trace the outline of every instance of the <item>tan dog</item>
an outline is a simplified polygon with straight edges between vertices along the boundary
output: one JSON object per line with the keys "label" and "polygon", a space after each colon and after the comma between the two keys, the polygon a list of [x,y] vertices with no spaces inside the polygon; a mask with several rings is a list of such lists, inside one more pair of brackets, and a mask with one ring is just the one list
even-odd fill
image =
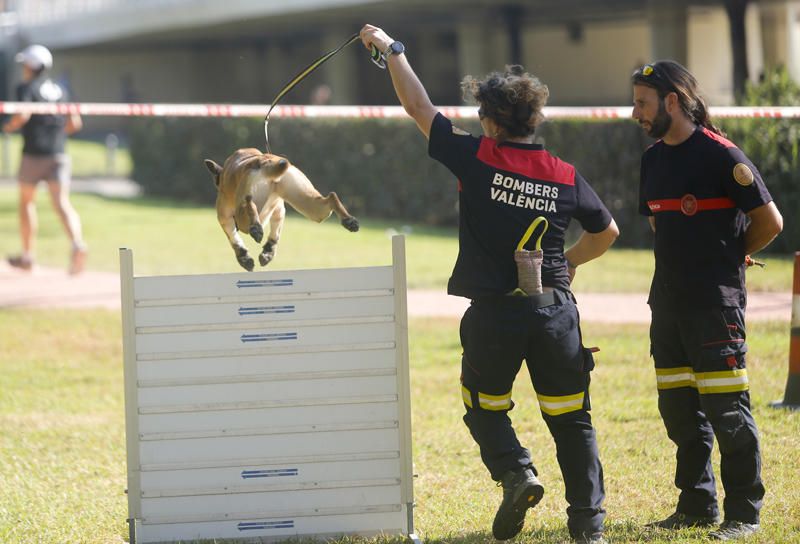
{"label": "tan dog", "polygon": [[285,217],[284,201],[306,217],[317,222],[322,222],[335,212],[347,230],[354,232],[360,228],[356,218],[350,215],[334,191],[324,197],[316,190],[308,178],[285,158],[262,152],[254,148],[244,148],[238,150],[228,157],[223,166],[209,159],[204,161],[212,175],[218,190],[216,202],[217,217],[233,248],[240,266],[251,272],[254,267],[254,260],[250,257],[238,231],[248,232],[259,244],[263,238],[266,221],[270,223],[269,236],[259,256],[260,265],[265,266],[273,259]]}

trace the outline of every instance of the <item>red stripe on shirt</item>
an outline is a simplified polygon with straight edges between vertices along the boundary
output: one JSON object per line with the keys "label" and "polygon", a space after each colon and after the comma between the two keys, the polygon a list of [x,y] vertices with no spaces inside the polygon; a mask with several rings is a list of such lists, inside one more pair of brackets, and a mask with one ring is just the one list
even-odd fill
{"label": "red stripe on shirt", "polygon": [[[697,206],[697,211],[704,211],[722,209],[728,209],[736,207],[735,203],[732,199],[725,197],[718,198],[700,199],[696,200]],[[649,208],[652,212],[656,213],[668,211],[682,211],[681,203],[682,199],[665,199],[661,200],[653,200],[647,202]]]}
{"label": "red stripe on shirt", "polygon": [[546,150],[529,150],[505,146],[498,146],[495,140],[483,137],[476,157],[481,161],[486,164],[502,170],[521,175],[531,179],[553,182],[568,185],[575,185],[575,168],[570,164],[566,163],[551,155]]}
{"label": "red stripe on shirt", "polygon": [[722,136],[713,132],[707,128],[703,127],[703,133],[708,137],[718,142],[727,148],[734,148],[737,146],[729,140]]}

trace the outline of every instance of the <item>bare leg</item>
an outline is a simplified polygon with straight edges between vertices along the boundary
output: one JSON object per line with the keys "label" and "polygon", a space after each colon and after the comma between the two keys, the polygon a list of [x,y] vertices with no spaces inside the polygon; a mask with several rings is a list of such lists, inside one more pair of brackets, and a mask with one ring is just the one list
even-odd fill
{"label": "bare leg", "polygon": [[20,183],[20,198],[19,203],[20,225],[20,230],[23,253],[32,258],[35,254],[36,237],[38,229],[38,219],[35,201],[36,188],[36,184]]}
{"label": "bare leg", "polygon": [[69,273],[74,275],[82,272],[85,266],[85,262],[88,252],[82,236],[82,228],[80,218],[77,212],[72,205],[69,199],[69,186],[60,183],[56,181],[48,181],[48,187],[53,206],[71,242],[72,246]]}
{"label": "bare leg", "polygon": [[68,186],[62,186],[59,182],[48,181],[48,187],[53,205],[71,242],[74,247],[85,247],[82,235],[82,229],[80,217],[72,205],[69,199],[69,190]]}
{"label": "bare leg", "polygon": [[25,270],[31,270],[35,255],[36,236],[38,228],[37,214],[35,201],[36,185],[27,183],[19,182],[19,201],[18,205],[19,213],[20,233],[22,249],[22,254],[17,256],[9,256],[8,261],[11,266]]}

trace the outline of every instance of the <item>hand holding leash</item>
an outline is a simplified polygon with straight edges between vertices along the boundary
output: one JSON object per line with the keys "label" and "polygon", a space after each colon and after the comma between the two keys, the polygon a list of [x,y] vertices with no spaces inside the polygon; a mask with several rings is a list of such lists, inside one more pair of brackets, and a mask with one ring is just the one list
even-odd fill
{"label": "hand holding leash", "polygon": [[[382,69],[385,69],[385,55],[381,52],[386,50],[393,41],[380,29],[367,24],[360,34],[355,34],[350,37],[340,46],[330,51],[314,61],[302,70],[287,83],[279,92],[271,103],[264,120],[264,128],[266,148],[267,152],[271,152],[269,144],[268,128],[269,118],[272,111],[281,99],[301,81],[320,66],[347,46],[361,38],[367,48],[371,50],[371,57],[373,62]],[[370,42],[365,41],[364,34],[369,27],[370,35]],[[375,41],[378,45],[372,45]],[[384,42],[388,39],[388,44]]]}
{"label": "hand holding leash", "polygon": [[360,39],[365,47],[370,50],[372,62],[382,69],[386,68],[385,57],[384,53],[395,40],[390,37],[381,29],[372,25],[366,24],[362,29],[359,34]]}

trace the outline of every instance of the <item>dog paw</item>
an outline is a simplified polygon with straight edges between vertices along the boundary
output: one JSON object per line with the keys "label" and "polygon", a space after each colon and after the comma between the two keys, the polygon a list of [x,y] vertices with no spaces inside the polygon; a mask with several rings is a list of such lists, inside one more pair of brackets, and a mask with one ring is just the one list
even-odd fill
{"label": "dog paw", "polygon": [[255,264],[255,260],[248,255],[244,255],[237,259],[239,263],[242,267],[248,271],[253,271]]}
{"label": "dog paw", "polygon": [[359,224],[358,220],[354,217],[349,217],[341,220],[341,224],[350,232],[357,232],[359,229]]}
{"label": "dog paw", "polygon": [[250,235],[255,241],[260,243],[263,238],[264,232],[263,228],[260,224],[256,223],[251,226],[249,230]]}
{"label": "dog paw", "polygon": [[276,243],[269,239],[266,244],[263,246],[263,250],[259,256],[259,262],[261,266],[265,266],[271,262],[275,255],[275,247]]}
{"label": "dog paw", "polygon": [[265,266],[270,263],[273,259],[275,255],[273,251],[268,253],[261,253],[259,256],[259,262],[261,266]]}

